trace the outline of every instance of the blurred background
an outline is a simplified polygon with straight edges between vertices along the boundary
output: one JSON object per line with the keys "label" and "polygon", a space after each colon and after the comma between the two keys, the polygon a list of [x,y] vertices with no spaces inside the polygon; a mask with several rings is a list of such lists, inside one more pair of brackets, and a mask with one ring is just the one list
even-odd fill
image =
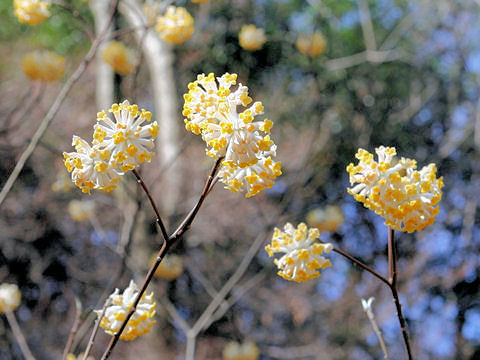
{"label": "blurred background", "polygon": [[[435,224],[414,234],[398,233],[399,289],[416,359],[480,359],[479,195],[480,191],[480,0],[275,0],[214,0],[201,4],[179,0],[173,5],[186,7],[195,20],[195,32],[188,41],[174,46],[161,41],[154,31],[139,34],[131,30],[135,9],[120,6],[114,17],[114,35],[134,52],[135,70],[124,76],[112,73],[97,56],[70,92],[0,208],[0,281],[19,285],[23,304],[14,312],[36,359],[60,358],[75,319],[75,297],[82,303],[81,324],[71,350],[76,354],[84,351],[94,318],[91,309],[100,309],[106,296],[116,288],[124,289],[132,278],[141,283],[161,242],[150,206],[131,175],[125,177],[118,191],[86,195],[72,185],[62,160],[62,151],[70,152],[72,134],[90,138],[97,112],[125,98],[151,111],[161,124],[156,156],[140,170],[159,205],[171,233],[196,202],[213,161],[205,156],[202,139],[185,130],[181,110],[188,83],[202,73],[237,73],[239,82],[248,86],[253,101],[263,101],[266,116],[275,123],[272,132],[283,174],[272,188],[250,199],[215,186],[189,232],[171,251],[179,257],[149,286],[157,301],[157,321],[151,333],[132,342],[120,342],[112,358],[184,359],[187,342],[196,340],[196,359],[222,359],[222,350],[229,341],[255,342],[263,359],[383,359],[381,348],[359,301],[374,296],[373,310],[392,359],[405,359],[406,354],[389,289],[369,274],[359,270],[333,252],[329,257],[333,264],[317,279],[301,284],[283,280],[263,248],[270,241],[273,228],[305,221],[322,229],[321,237],[385,274],[389,273],[386,256],[387,230],[382,219],[347,195],[348,177],[345,169],[360,146],[371,152],[380,145],[396,147],[398,155],[416,159],[420,167],[434,162],[446,185]],[[95,1],[70,0],[50,6],[51,17],[37,26],[22,25],[13,14],[12,0],[1,0],[0,5],[0,183],[2,187],[64,84],[82,61],[105,14]],[[34,83],[21,71],[22,56],[37,48],[51,50],[66,58],[66,73],[58,82]],[[4,316],[0,316],[0,359],[19,359],[23,357]],[[256,51],[241,48],[238,37],[243,24],[265,29],[266,42]],[[324,47],[314,56],[300,52],[296,44],[299,35],[323,33]],[[219,306],[200,322],[196,322],[222,288],[227,292]],[[110,337],[101,331],[91,353],[99,359]],[[140,9],[151,9],[165,5],[133,3]],[[188,329],[196,324],[198,331],[188,338]],[[101,91],[101,82],[113,85]]]}

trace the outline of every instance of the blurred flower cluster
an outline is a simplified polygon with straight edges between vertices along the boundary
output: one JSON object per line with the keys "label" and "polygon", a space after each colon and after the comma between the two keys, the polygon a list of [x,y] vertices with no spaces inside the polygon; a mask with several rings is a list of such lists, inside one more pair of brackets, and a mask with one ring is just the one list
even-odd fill
{"label": "blurred flower cluster", "polygon": [[442,197],[443,178],[436,178],[437,170],[435,164],[430,164],[418,171],[416,161],[408,158],[395,159],[396,152],[395,148],[381,146],[375,150],[378,157],[378,162],[373,160],[373,154],[363,149],[359,149],[355,156],[359,161],[358,165],[348,164],[347,171],[350,176],[350,183],[352,187],[347,190],[357,201],[362,202],[364,206],[386,219],[385,224],[395,230],[411,232],[421,230],[425,227],[434,223],[435,217],[439,211],[438,204]]}
{"label": "blurred flower cluster", "polygon": [[135,68],[136,64],[136,56],[134,51],[126,47],[123,43],[116,41],[111,41],[105,48],[102,53],[102,58],[105,62],[111,66],[114,71],[121,75],[127,75],[132,72]]}
{"label": "blurred flower cluster", "polygon": [[43,0],[14,0],[13,4],[14,8],[14,13],[20,22],[30,25],[34,25],[38,24],[42,22],[50,16],[49,8],[51,3]]}
{"label": "blurred flower cluster", "polygon": [[253,51],[261,49],[264,44],[267,40],[263,29],[259,28],[252,24],[248,25],[244,25],[241,29],[239,35],[239,42],[240,46],[246,50]]}
{"label": "blurred flower cluster", "polygon": [[265,248],[271,258],[277,252],[286,253],[279,259],[275,259],[274,262],[279,269],[278,275],[288,280],[292,280],[298,282],[304,282],[320,276],[318,269],[324,269],[331,266],[331,261],[322,256],[323,252],[328,253],[334,248],[331,244],[315,242],[319,239],[319,233],[318,229],[314,228],[309,229],[305,223],[301,223],[295,228],[291,223],[287,223],[284,227],[284,232],[275,227],[271,244],[267,245]]}
{"label": "blurred flower cluster", "polygon": [[194,19],[186,9],[182,7],[169,6],[164,15],[157,18],[157,22],[155,30],[158,32],[162,40],[175,44],[179,44],[184,42],[190,38],[194,31]]}
{"label": "blurred flower cluster", "polygon": [[44,81],[48,82],[57,80],[61,78],[65,71],[65,58],[50,51],[33,51],[25,55],[22,60],[22,68],[26,76],[32,80]]}
{"label": "blurred flower cluster", "polygon": [[[106,308],[104,316],[101,320],[100,325],[107,333],[113,336],[120,328],[134,302],[139,291],[133,280],[131,280],[129,286],[124,290],[123,294],[119,294],[119,289],[117,289],[110,295],[108,301],[112,303]],[[137,337],[149,332],[152,326],[156,321],[152,319],[155,314],[156,303],[153,300],[153,293],[148,294],[144,293],[134,313],[128,322],[120,337],[122,340],[133,340]],[[96,310],[97,315],[100,317],[103,311],[101,310]]]}
{"label": "blurred flower cluster", "polygon": [[[248,88],[239,83],[236,90],[232,91],[231,87],[236,84],[237,75],[227,73],[217,78],[211,73],[207,76],[201,73],[196,80],[188,85],[189,91],[184,97],[185,101],[182,114],[188,119],[185,119],[186,129],[196,134],[201,134],[207,146],[206,152],[208,156],[218,159],[224,156],[223,165],[219,173],[220,181],[224,183],[228,189],[234,192],[246,191],[246,197],[254,196],[264,189],[272,187],[277,176],[281,175],[281,163],[273,161],[272,157],[276,156],[276,147],[269,134],[273,124],[272,120],[254,121],[257,115],[262,115],[264,110],[262,102],[255,102],[251,104],[252,100],[248,95]],[[246,109],[238,112],[239,105]]]}
{"label": "blurred flower cluster", "polygon": [[116,188],[121,176],[137,167],[145,161],[150,162],[153,153],[154,141],[158,134],[158,127],[157,122],[151,122],[151,113],[143,109],[140,111],[137,105],[132,105],[126,100],[120,104],[113,104],[109,110],[114,116],[113,121],[103,110],[97,114],[97,123],[94,127],[93,145],[74,134],[72,143],[76,151],[68,153],[63,152],[65,166],[72,175],[72,181],[85,193],[89,193],[93,188],[105,191],[110,191]]}
{"label": "blurred flower cluster", "polygon": [[[166,255],[163,259],[157,268],[154,275],[156,278],[160,278],[168,280],[173,280],[177,278],[184,272],[184,268],[182,258],[176,255]],[[150,260],[150,266],[152,266],[156,259],[157,254],[154,254]]]}
{"label": "blurred flower cluster", "polygon": [[325,51],[326,45],[326,40],[322,33],[318,31],[316,31],[311,34],[300,34],[296,42],[296,46],[298,50],[302,53],[311,57],[315,57],[321,54]]}
{"label": "blurred flower cluster", "polygon": [[0,313],[11,312],[15,310],[19,306],[21,302],[21,294],[17,285],[15,284],[2,283],[0,286]]}
{"label": "blurred flower cluster", "polygon": [[259,359],[260,352],[258,348],[255,343],[251,342],[246,342],[242,344],[237,342],[231,341],[225,347],[222,352],[223,360],[255,360]]}

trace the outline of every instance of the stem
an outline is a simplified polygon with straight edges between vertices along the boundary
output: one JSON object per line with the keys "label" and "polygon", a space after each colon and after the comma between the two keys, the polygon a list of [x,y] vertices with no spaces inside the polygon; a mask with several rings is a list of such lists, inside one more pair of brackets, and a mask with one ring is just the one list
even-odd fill
{"label": "stem", "polygon": [[137,181],[140,185],[148,198],[156,216],[156,221],[161,230],[161,232],[165,241],[168,242],[169,240],[168,234],[164,224],[162,220],[161,219],[159,211],[157,206],[151,194],[143,180],[137,171],[134,168],[133,173],[137,179]]}
{"label": "stem", "polygon": [[80,323],[80,319],[82,311],[82,307],[81,303],[79,299],[75,297],[75,308],[76,310],[74,322],[71,329],[63,354],[63,359],[66,359],[69,352],[72,347],[73,341],[76,334],[78,330]]}
{"label": "stem", "polygon": [[83,358],[82,360],[86,360],[92,347],[101,321],[105,314],[107,308],[110,304],[111,303],[110,298],[107,298],[107,299],[102,310],[101,316],[97,319],[93,330],[88,342],[87,347],[84,353]]}
{"label": "stem", "polygon": [[370,273],[379,279],[390,287],[390,282],[383,276],[368,266],[357,259],[353,257],[344,251],[340,249],[333,247],[333,251],[343,256],[353,263],[355,265],[356,265]]}
{"label": "stem", "polygon": [[[171,247],[190,227],[211,188],[212,183],[216,173],[224,157],[218,159],[212,169],[197,203],[174,233],[163,242],[162,246],[157,255],[155,262],[150,269],[138,294],[119,330],[112,338],[101,359],[102,360],[108,359],[111,354],[128,322],[135,312],[136,308],[140,301],[161,262]],[[153,198],[150,202],[154,205]]]}
{"label": "stem", "polygon": [[403,315],[398,293],[397,276],[397,258],[395,246],[395,234],[393,229],[389,227],[388,240],[388,251],[389,273],[389,286],[392,292],[392,294],[396,308],[396,313],[399,321],[409,360],[412,360],[413,358],[410,345],[408,333],[405,319]]}
{"label": "stem", "polygon": [[372,309],[369,307],[365,308],[364,306],[364,311],[365,311],[374,331],[379,341],[381,349],[383,353],[384,357],[385,360],[389,360],[389,358],[386,346],[381,332],[377,323]]}
{"label": "stem", "polygon": [[35,359],[30,350],[28,346],[18,323],[13,312],[9,311],[6,311],[5,314],[6,316],[13,333],[17,341],[24,356],[27,360],[35,360]]}

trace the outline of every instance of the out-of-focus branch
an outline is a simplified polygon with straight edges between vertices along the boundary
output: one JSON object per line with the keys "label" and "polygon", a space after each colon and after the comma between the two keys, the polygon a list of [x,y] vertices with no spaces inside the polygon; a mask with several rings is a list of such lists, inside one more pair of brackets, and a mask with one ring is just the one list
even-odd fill
{"label": "out-of-focus branch", "polygon": [[35,360],[35,359],[30,350],[21,330],[19,325],[13,312],[9,311],[6,311],[5,314],[7,318],[8,322],[17,341],[24,356],[27,360]]}
{"label": "out-of-focus branch", "polygon": [[367,50],[362,52],[352,55],[326,61],[324,65],[327,71],[335,71],[344,69],[359,65],[366,62],[374,63],[378,64],[380,63],[398,60],[406,56],[404,53],[398,50],[374,51]]}
{"label": "out-of-focus branch", "polygon": [[376,50],[376,46],[377,47],[374,33],[373,24],[371,20],[371,16],[370,11],[368,4],[365,0],[358,0],[359,12],[360,21],[363,35],[365,43],[366,49],[372,51]]}
{"label": "out-of-focus branch", "polygon": [[80,320],[82,313],[82,305],[80,301],[76,296],[75,298],[75,318],[65,347],[63,353],[63,358],[64,360],[68,357],[67,356],[71,349],[73,342],[75,336],[78,330],[80,324]]}
{"label": "out-of-focus branch", "polygon": [[103,307],[101,315],[98,317],[96,321],[87,345],[87,347],[84,353],[83,360],[86,360],[92,347],[97,333],[102,319],[105,315],[106,310],[108,306],[109,306],[111,302],[110,298],[107,298]]}
{"label": "out-of-focus branch", "polygon": [[[108,26],[102,33],[102,35],[96,38],[87,54],[83,60],[72,75],[66,82],[57,96],[54,102],[45,116],[42,120],[37,130],[34,134],[29,144],[25,150],[21,155],[15,167],[3,187],[0,193],[0,207],[16,181],[26,162],[30,157],[53,119],[59,110],[63,102],[75,84],[83,74],[89,64],[93,59],[104,36],[108,30]],[[117,6],[118,0],[114,0],[110,8],[109,25],[113,18],[114,11]]]}

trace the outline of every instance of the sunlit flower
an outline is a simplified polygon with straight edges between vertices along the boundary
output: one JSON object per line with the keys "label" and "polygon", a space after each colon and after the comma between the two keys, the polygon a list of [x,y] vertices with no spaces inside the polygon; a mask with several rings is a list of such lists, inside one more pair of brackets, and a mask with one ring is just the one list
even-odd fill
{"label": "sunlit flower", "polygon": [[61,78],[65,71],[65,58],[50,51],[33,51],[25,55],[22,60],[22,68],[26,76],[32,80],[47,81],[55,81]]}
{"label": "sunlit flower", "polygon": [[261,49],[264,44],[267,40],[263,29],[259,28],[252,24],[250,25],[244,25],[241,29],[239,35],[239,42],[240,46],[246,50],[254,51]]}
{"label": "sunlit flower", "polygon": [[287,223],[284,227],[284,232],[275,227],[271,244],[267,245],[265,248],[271,258],[277,252],[286,253],[279,259],[275,259],[274,262],[279,269],[278,275],[288,280],[293,280],[297,282],[304,282],[320,276],[318,269],[324,269],[331,266],[331,261],[322,256],[323,252],[328,253],[334,248],[331,244],[315,242],[319,237],[319,231],[315,228],[308,229],[305,223],[300,223],[296,230],[291,223]]}
{"label": "sunlit flower", "polygon": [[[182,274],[184,270],[182,258],[176,255],[169,255],[164,258],[159,265],[154,275],[155,277],[164,279],[169,280],[173,280],[177,278]],[[150,264],[154,263],[156,259],[157,254],[154,254],[150,260]]]}
{"label": "sunlit flower", "polygon": [[14,13],[20,22],[30,25],[34,25],[38,24],[42,22],[50,16],[49,8],[50,4],[49,2],[42,0],[14,0],[13,4],[14,6]]}
{"label": "sunlit flower", "polygon": [[72,183],[71,178],[63,171],[59,171],[56,178],[56,181],[52,184],[51,189],[55,192],[67,192],[71,190],[73,186]]}
{"label": "sunlit flower", "polygon": [[15,284],[2,283],[0,286],[0,313],[11,312],[15,310],[19,306],[21,302],[21,294],[17,285]]}
{"label": "sunlit flower", "polygon": [[123,43],[116,41],[111,41],[105,48],[102,53],[102,58],[105,62],[111,66],[114,71],[121,75],[127,75],[135,69],[136,65],[136,55],[134,51],[126,47]]}
{"label": "sunlit flower", "polygon": [[300,34],[296,42],[297,49],[302,53],[311,57],[315,57],[321,54],[325,51],[326,45],[326,40],[322,33],[316,30],[313,34]]}
{"label": "sunlit flower", "polygon": [[90,200],[71,200],[68,205],[68,211],[71,217],[75,221],[84,221],[89,219],[94,216],[95,206],[95,202]]}
{"label": "sunlit flower", "polygon": [[380,146],[376,151],[378,158],[378,162],[373,160],[373,155],[360,148],[355,156],[359,161],[358,165],[350,164],[347,169],[352,187],[347,190],[358,201],[363,203],[363,205],[386,219],[384,224],[396,230],[410,232],[421,230],[425,227],[434,223],[435,217],[439,211],[438,204],[442,197],[443,178],[436,178],[437,169],[435,164],[430,164],[418,171],[416,161],[402,157],[400,160],[394,159],[396,152],[395,148]]}
{"label": "sunlit flower", "polygon": [[92,147],[88,142],[77,136],[73,136],[72,145],[75,146],[76,152],[63,153],[65,165],[68,171],[72,173],[72,181],[85,193],[89,193],[93,189],[99,189],[105,191],[110,191],[116,188],[120,175],[116,172],[114,167],[110,163],[110,154],[108,150],[102,150],[97,147]]}
{"label": "sunlit flower", "polygon": [[[106,309],[105,314],[99,325],[110,335],[115,335],[120,328],[136,298],[139,291],[137,286],[132,280],[129,285],[124,291],[123,294],[119,294],[119,289],[116,289],[114,293],[110,295],[109,299],[111,303]],[[148,295],[144,293],[136,308],[135,312],[129,320],[120,337],[122,340],[133,340],[137,337],[149,332],[152,326],[156,321],[152,319],[155,314],[156,303],[153,300],[153,292]],[[96,310],[97,315],[101,316],[103,310]]]}
{"label": "sunlit flower", "polygon": [[316,208],[310,211],[307,215],[306,219],[309,226],[317,228],[320,231],[328,231],[333,232],[337,230],[339,226],[343,223],[344,219],[343,213],[339,206],[328,205],[324,208]]}
{"label": "sunlit flower", "polygon": [[161,39],[170,43],[179,44],[184,42],[190,38],[194,31],[194,19],[185,8],[181,7],[169,6],[165,14],[157,19],[156,31],[160,34]]}
{"label": "sunlit flower", "polygon": [[157,122],[151,122],[152,113],[143,109],[140,111],[137,105],[131,104],[126,100],[119,104],[113,104],[109,110],[114,116],[114,121],[111,120],[104,111],[98,113],[95,128],[93,144],[104,152],[110,156],[110,165],[117,167],[119,171],[123,173],[132,170],[140,164],[146,161],[150,162],[153,155],[154,141],[158,134],[158,126]]}
{"label": "sunlit flower", "polygon": [[227,344],[223,350],[222,354],[223,356],[223,360],[256,360],[260,357],[260,352],[258,348],[255,343],[251,342],[247,342],[242,344],[232,341]]}
{"label": "sunlit flower", "polygon": [[[196,134],[200,134],[207,145],[206,154],[216,159],[224,157],[223,166],[219,173],[220,179],[228,189],[236,192],[246,190],[248,196],[252,196],[264,189],[272,186],[275,178],[281,174],[281,163],[271,160],[276,154],[276,147],[269,134],[273,124],[272,120],[254,121],[256,116],[262,115],[264,109],[261,102],[255,102],[249,106],[252,100],[248,95],[248,88],[240,83],[235,91],[231,90],[232,85],[236,85],[237,75],[227,73],[215,80],[215,74],[211,73],[207,76],[199,75],[196,80],[188,85],[189,91],[184,97],[185,101],[183,111],[185,118],[186,129]],[[238,112],[239,106],[243,107],[244,111]]]}

